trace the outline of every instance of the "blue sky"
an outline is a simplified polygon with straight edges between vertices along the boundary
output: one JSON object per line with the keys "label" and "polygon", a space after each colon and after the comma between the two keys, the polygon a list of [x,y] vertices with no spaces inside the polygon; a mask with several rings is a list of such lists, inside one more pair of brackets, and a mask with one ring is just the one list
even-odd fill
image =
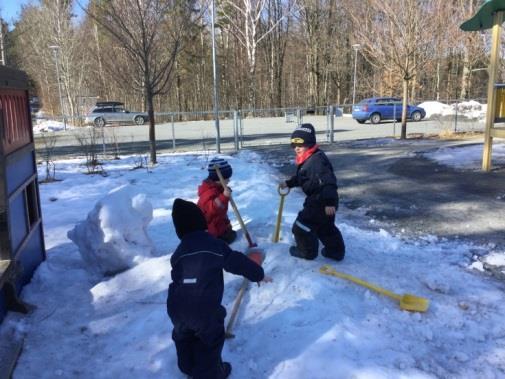
{"label": "blue sky", "polygon": [[[37,0],[0,0],[0,16],[12,26],[12,25],[19,17],[22,5],[31,4],[36,4],[40,2]],[[76,0],[74,3],[74,12],[80,17],[83,13],[78,5]],[[77,0],[84,7],[88,2],[88,0]]]}
{"label": "blue sky", "polygon": [[4,0],[0,2],[0,14],[2,18],[10,24],[18,18],[21,8],[22,4],[23,5],[33,2],[32,0]]}

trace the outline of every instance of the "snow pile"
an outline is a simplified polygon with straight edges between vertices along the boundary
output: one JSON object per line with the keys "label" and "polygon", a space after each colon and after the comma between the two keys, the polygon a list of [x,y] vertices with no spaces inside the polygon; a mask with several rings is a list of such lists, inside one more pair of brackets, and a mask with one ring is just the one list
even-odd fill
{"label": "snow pile", "polygon": [[485,120],[487,105],[483,104],[473,100],[448,105],[437,101],[427,101],[418,105],[426,110],[426,119],[441,118],[448,117],[452,118],[456,116],[471,119],[476,119]]}
{"label": "snow pile", "polygon": [[491,252],[483,258],[483,262],[488,265],[491,266],[505,269],[505,252]]}
{"label": "snow pile", "polygon": [[33,126],[33,131],[35,134],[48,132],[52,132],[59,131],[67,129],[74,129],[75,127],[74,125],[70,124],[67,121],[66,125],[62,122],[53,120],[49,120],[43,119],[45,120],[36,120],[36,122]]}
{"label": "snow pile", "polygon": [[450,114],[451,112],[451,108],[449,105],[436,101],[427,101],[417,105],[422,108],[426,111],[426,115],[425,118],[428,119],[435,115],[439,115]]}
{"label": "snow pile", "polygon": [[[451,148],[441,148],[422,154],[427,158],[436,161],[441,164],[456,168],[477,170],[481,168],[482,160],[483,144],[475,144],[473,145],[460,146]],[[493,143],[492,162],[493,166],[505,166],[505,143]]]}
{"label": "snow pile", "polygon": [[68,232],[68,237],[79,247],[79,251],[90,269],[105,275],[123,271],[142,261],[142,258],[151,256],[153,251],[154,247],[147,233],[147,228],[153,217],[153,209],[151,204],[142,193],[133,195],[129,186],[122,186],[110,193],[96,204],[94,208],[88,215],[86,220],[78,223],[73,229]]}

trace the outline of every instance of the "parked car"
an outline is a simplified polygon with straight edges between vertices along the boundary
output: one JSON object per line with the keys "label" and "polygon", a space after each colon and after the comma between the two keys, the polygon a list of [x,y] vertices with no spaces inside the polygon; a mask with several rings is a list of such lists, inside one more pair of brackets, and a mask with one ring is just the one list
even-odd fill
{"label": "parked car", "polygon": [[[352,112],[352,117],[359,123],[365,123],[368,119],[374,124],[378,123],[382,120],[401,120],[402,112],[402,99],[391,97],[375,97],[362,100],[362,101],[354,106]],[[424,109],[420,107],[411,105],[407,105],[407,118],[415,121],[419,121],[425,117],[426,113]]]}
{"label": "parked car", "polygon": [[143,125],[148,119],[147,113],[139,112],[134,112],[126,110],[124,106],[124,103],[111,101],[105,102],[97,102],[90,112],[85,118],[85,124],[93,124],[98,127],[102,127],[110,123],[129,123],[131,122],[137,125]]}

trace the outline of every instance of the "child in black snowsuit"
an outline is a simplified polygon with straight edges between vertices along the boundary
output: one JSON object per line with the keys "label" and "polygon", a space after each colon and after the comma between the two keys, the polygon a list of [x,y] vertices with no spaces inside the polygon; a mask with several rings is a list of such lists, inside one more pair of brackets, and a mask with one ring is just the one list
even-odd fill
{"label": "child in black snowsuit", "polygon": [[312,124],[302,124],[294,130],[291,136],[291,146],[295,149],[297,169],[296,174],[288,180],[281,184],[282,188],[301,187],[306,196],[303,206],[296,219],[292,228],[297,246],[290,247],[290,255],[297,257],[312,260],[318,256],[318,239],[324,246],[321,252],[323,256],[339,261],[343,259],[345,254],[345,246],[341,232],[335,225],[335,215],[338,205],[337,179],[334,174],[332,165],[324,152],[320,150],[316,142],[315,130]]}
{"label": "child in black snowsuit", "polygon": [[231,369],[230,363],[222,362],[221,354],[225,338],[224,320],[226,315],[226,310],[221,304],[224,289],[223,269],[231,273],[243,276],[253,282],[261,282],[265,277],[257,251],[248,256],[239,252],[231,250],[225,242],[212,236],[206,231],[207,227],[204,215],[196,204],[176,198],[173,204],[172,215],[176,233],[181,241],[171,258],[172,272],[171,270],[172,282],[169,287],[167,302],[167,312],[174,326],[172,337],[176,347],[179,370],[194,379],[223,379],[229,376]]}

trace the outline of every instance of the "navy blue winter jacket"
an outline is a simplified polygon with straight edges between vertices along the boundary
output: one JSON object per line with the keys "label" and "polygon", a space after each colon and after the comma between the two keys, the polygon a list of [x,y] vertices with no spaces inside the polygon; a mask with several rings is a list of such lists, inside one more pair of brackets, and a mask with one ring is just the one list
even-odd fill
{"label": "navy blue winter jacket", "polygon": [[216,238],[204,231],[195,231],[185,235],[171,258],[172,269],[171,274],[173,282],[169,286],[167,308],[169,315],[178,319],[187,317],[192,318],[205,317],[207,313],[212,313],[220,309],[224,289],[223,270],[237,275],[241,275],[253,282],[260,282],[264,277],[263,268],[241,253],[233,250],[223,241]]}
{"label": "navy blue winter jacket", "polygon": [[334,174],[332,165],[324,152],[318,149],[305,161],[297,167],[297,172],[293,177],[286,181],[287,186],[291,188],[299,185],[307,196],[306,205],[312,205],[319,204],[325,206],[334,206],[338,208],[338,203],[337,180]]}

